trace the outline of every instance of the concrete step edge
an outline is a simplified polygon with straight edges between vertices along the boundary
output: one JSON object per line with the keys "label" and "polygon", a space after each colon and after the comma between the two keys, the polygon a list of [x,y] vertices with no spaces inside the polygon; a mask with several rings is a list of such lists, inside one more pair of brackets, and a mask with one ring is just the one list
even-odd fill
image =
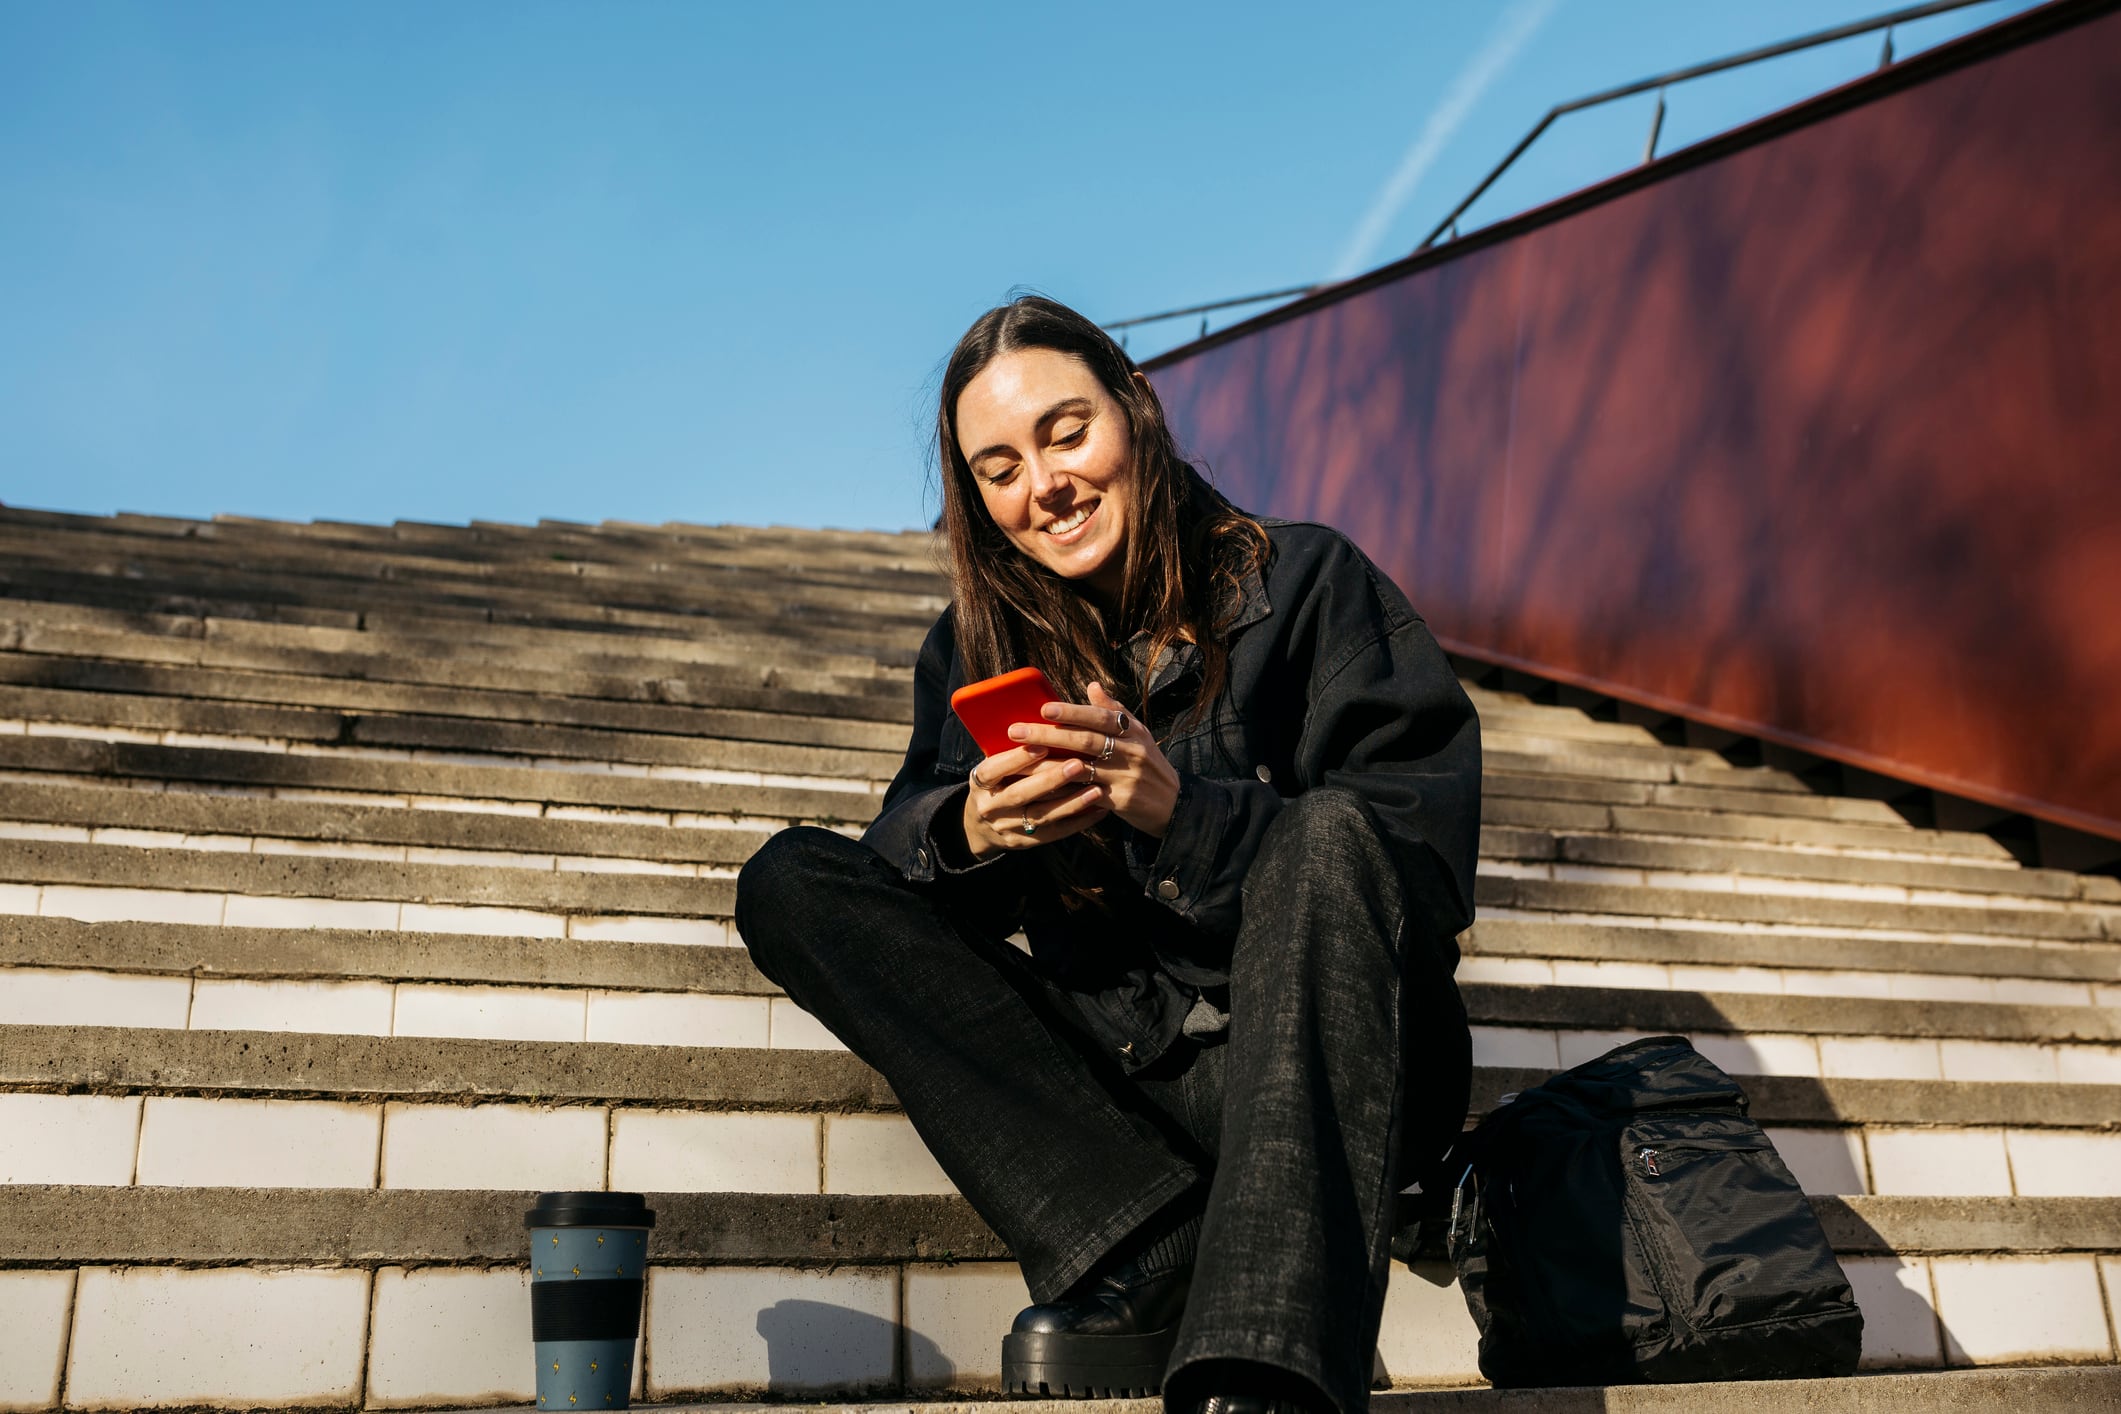
{"label": "concrete step edge", "polygon": [[[897,1111],[898,1103],[881,1076],[846,1051],[649,1046],[596,1042],[537,1042],[295,1033],[0,1025],[0,1092],[138,1094],[378,1101],[644,1106],[719,1112],[737,1110],[846,1114]],[[2075,1129],[2111,1128],[2121,1110],[2121,1085],[1839,1079],[1741,1076],[1755,1118],[1764,1124],[1816,1126],[1893,1125]],[[1548,1068],[1477,1067],[1470,1102],[1474,1114],[1549,1077]]]}
{"label": "concrete step edge", "polygon": [[[0,643],[50,640],[59,645],[109,644],[111,657],[195,661],[187,655],[228,655],[231,668],[248,654],[267,662],[282,654],[300,661],[359,661],[421,670],[425,659],[455,660],[489,667],[523,663],[560,667],[592,677],[654,679],[695,677],[702,682],[759,682],[761,648],[774,648],[775,640],[754,641],[732,633],[728,638],[641,641],[635,636],[557,632],[544,635],[495,624],[482,634],[468,634],[454,621],[451,632],[416,633],[413,627],[354,629],[210,615],[123,610],[43,600],[0,597]],[[870,654],[816,654],[781,646],[783,668],[794,675],[862,692],[887,683],[904,688],[904,676],[884,674]]]}
{"label": "concrete step edge", "polygon": [[[1957,1414],[2077,1414],[2121,1410],[2121,1366],[2095,1365],[2070,1367],[2003,1367],[1929,1372],[1864,1374],[1841,1380],[1756,1381],[1547,1390],[1399,1389],[1372,1394],[1372,1414],[1664,1414]],[[809,1414],[1044,1414],[1164,1414],[1162,1399],[1067,1400],[988,1398],[889,1398],[857,1402],[804,1401]],[[780,1414],[786,1403],[635,1403],[633,1407],[663,1414]]]}
{"label": "concrete step edge", "polygon": [[[748,705],[760,694],[793,694],[843,704],[851,715],[875,716],[882,711],[907,711],[908,685],[899,679],[877,675],[872,664],[857,673],[761,663],[751,654],[729,663],[676,664],[665,660],[495,647],[434,638],[374,641],[374,636],[313,629],[305,632],[357,641],[313,644],[250,642],[224,635],[57,625],[25,620],[13,604],[0,605],[0,648],[42,661],[154,666],[211,672],[255,673],[308,680],[517,692],[530,680],[541,693],[602,702],[667,702],[693,706]],[[192,628],[202,621],[169,618],[171,627]]]}
{"label": "concrete step edge", "polygon": [[1557,832],[1630,834],[1689,843],[1723,843],[1808,851],[1832,857],[1876,858],[2013,872],[2022,867],[2001,845],[1986,835],[1922,830],[1907,824],[1858,823],[1779,814],[1759,814],[1488,794],[1483,801],[1483,822],[1499,827]]}
{"label": "concrete step edge", "polygon": [[706,768],[867,780],[889,780],[898,769],[904,749],[811,745],[728,736],[691,736],[666,732],[626,731],[403,713],[209,702],[179,697],[151,697],[0,685],[0,718],[59,725],[178,732],[290,741],[321,746],[351,746],[498,757],[557,758],[604,764]]}
{"label": "concrete step edge", "polygon": [[281,672],[0,652],[0,683],[128,697],[179,699],[197,704],[458,719],[532,726],[681,735],[716,735],[748,740],[857,745],[900,751],[911,720],[911,694],[829,695],[779,687],[714,688],[701,692],[705,700],[657,700],[635,684],[622,697],[562,692],[567,684],[520,667],[511,685],[402,682],[373,677]]}
{"label": "concrete step edge", "polygon": [[[772,829],[763,823],[758,828],[674,829],[669,826],[537,818],[509,814],[414,811],[396,807],[218,797],[198,792],[145,792],[134,789],[54,783],[11,789],[0,809],[0,824],[59,827],[76,831],[145,830],[181,836],[255,838],[317,845],[358,844],[543,855],[581,856],[691,864],[740,865]],[[1555,836],[1519,831],[1523,841],[1500,840],[1492,828],[1482,830],[1482,858],[1524,860],[1557,843]],[[2096,917],[2113,907],[2104,900],[2063,900],[1999,889],[1986,894],[2000,905],[2085,904]],[[1673,861],[1677,873],[1685,865],[1703,861]]]}
{"label": "concrete step edge", "polygon": [[0,806],[0,823],[42,825],[91,830],[144,830],[186,836],[244,837],[311,844],[363,844],[739,866],[775,828],[765,821],[754,827],[683,827],[506,814],[415,810],[398,807],[217,796],[196,792],[149,792],[119,787],[51,784],[12,786]]}
{"label": "concrete step edge", "polygon": [[526,765],[499,766],[368,758],[358,756],[183,746],[77,737],[0,735],[0,769],[100,777],[142,784],[181,782],[219,788],[313,790],[709,814],[755,814],[778,820],[805,819],[865,823],[876,814],[879,797],[875,791],[693,781],[677,778],[558,771]]}
{"label": "concrete step edge", "polygon": [[1525,758],[1484,759],[1484,795],[1506,795],[1533,799],[1709,810],[1713,809],[1819,819],[1913,830],[1884,803],[1861,798],[1777,791],[1750,790],[1731,785],[1709,786],[1658,779],[1629,780],[1552,773],[1521,768]]}
{"label": "concrete step edge", "polygon": [[1876,971],[2121,983],[2121,945],[2075,942],[2044,946],[1854,938],[1838,935],[1765,934],[1741,929],[1701,930],[1633,926],[1627,923],[1587,924],[1528,917],[1481,919],[1459,941],[1465,956],[1598,961],[1640,961],[1708,966],[1744,966],[1776,969]]}
{"label": "concrete step edge", "polygon": [[[18,1185],[7,1188],[11,1222],[0,1226],[0,1262],[18,1266],[115,1262],[327,1262],[365,1265],[523,1262],[531,1249],[522,1218],[537,1195],[529,1192],[477,1190],[232,1189]],[[657,1217],[649,1252],[654,1263],[813,1264],[1007,1259],[1009,1252],[963,1198],[955,1195],[864,1195],[658,1193],[647,1195]],[[1842,1256],[2121,1252],[2121,1198],[1950,1198],[1813,1196],[1811,1204],[1835,1250]]]}
{"label": "concrete step edge", "polygon": [[2109,905],[2083,910],[2011,909],[1967,905],[1844,899],[1799,893],[1679,889],[1632,883],[1602,883],[1478,874],[1475,889],[1477,906],[1547,912],[1678,918],[1739,923],[1778,923],[1903,930],[2028,940],[2121,941],[2121,910]]}
{"label": "concrete step edge", "polygon": [[371,582],[516,587],[548,585],[577,588],[587,595],[627,588],[660,588],[673,596],[715,585],[763,592],[785,582],[810,595],[859,603],[898,599],[927,600],[947,593],[947,581],[932,568],[817,555],[792,563],[784,558],[763,561],[725,554],[687,554],[672,548],[627,555],[620,544],[599,539],[577,542],[567,552],[538,554],[531,544],[483,547],[486,553],[447,555],[404,542],[353,545],[322,538],[219,536],[213,540],[149,539],[108,531],[85,530],[62,536],[24,532],[0,522],[0,545],[21,559],[64,565],[94,564],[116,559],[130,568],[163,565],[176,570],[215,573],[271,571],[292,581],[361,587]]}
{"label": "concrete step edge", "polygon": [[[466,904],[557,912],[727,918],[733,899],[734,878],[692,878],[650,873],[608,874],[469,864],[413,863],[310,854],[256,853],[12,838],[0,856],[0,882],[325,900]],[[1571,883],[1480,875],[1475,896],[1482,907],[1631,918],[1662,916],[1712,921],[1804,924],[1968,935],[2011,940],[2112,941],[2105,915],[2036,910],[1981,909],[1925,903],[1890,904],[1779,893],[1756,894]]]}
{"label": "concrete step edge", "polygon": [[469,906],[569,916],[642,916],[681,919],[727,919],[733,909],[735,878],[636,873],[624,874],[399,862],[302,854],[257,854],[11,839],[0,853],[0,881],[28,886],[139,890],[324,902]]}
{"label": "concrete step edge", "polygon": [[1989,866],[1879,859],[1798,849],[1776,843],[1727,839],[1714,841],[1654,836],[1613,829],[1581,830],[1483,823],[1480,849],[1485,858],[1694,873],[1737,874],[1828,883],[1871,884],[2066,902],[2087,898],[2084,886],[2090,877],[2052,869],[2008,869]]}
{"label": "concrete step edge", "polygon": [[[440,932],[222,926],[148,921],[92,922],[0,913],[0,965],[245,978],[374,979],[720,992],[777,992],[751,967],[743,948]],[[1460,942],[1467,957],[1672,963],[1826,970],[1842,969],[2095,982],[2121,980],[2121,950],[2089,947],[2013,948],[1961,943],[1921,944],[1547,924],[1532,920],[1493,920],[1476,925]]]}
{"label": "concrete step edge", "polygon": [[780,991],[757,970],[742,947],[438,932],[252,927],[144,922],[88,922],[0,913],[0,966],[28,966],[135,974],[247,980],[371,980],[771,996]]}

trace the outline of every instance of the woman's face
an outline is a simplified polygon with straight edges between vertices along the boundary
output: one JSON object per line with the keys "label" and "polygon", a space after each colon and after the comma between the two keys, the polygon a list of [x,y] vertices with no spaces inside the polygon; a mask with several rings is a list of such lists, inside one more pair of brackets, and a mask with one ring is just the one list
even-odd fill
{"label": "woman's face", "polygon": [[1131,433],[1125,412],[1081,359],[1049,349],[1030,349],[1000,355],[967,384],[958,399],[954,424],[960,447],[991,519],[1021,551],[1065,578],[1082,583],[1104,599],[1116,598],[1123,579],[1129,498],[1133,490]]}

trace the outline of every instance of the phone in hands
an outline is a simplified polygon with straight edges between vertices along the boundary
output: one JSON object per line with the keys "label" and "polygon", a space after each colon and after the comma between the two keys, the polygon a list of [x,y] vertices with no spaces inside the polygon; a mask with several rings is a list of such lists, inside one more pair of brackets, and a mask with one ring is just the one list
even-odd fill
{"label": "phone in hands", "polygon": [[[993,757],[1023,744],[1010,739],[1008,729],[1019,722],[1044,723],[1039,711],[1046,703],[1065,701],[1041,670],[1034,667],[1025,667],[961,687],[951,695],[951,705],[986,757]],[[1062,748],[1049,748],[1049,757],[1062,759],[1083,754]]]}

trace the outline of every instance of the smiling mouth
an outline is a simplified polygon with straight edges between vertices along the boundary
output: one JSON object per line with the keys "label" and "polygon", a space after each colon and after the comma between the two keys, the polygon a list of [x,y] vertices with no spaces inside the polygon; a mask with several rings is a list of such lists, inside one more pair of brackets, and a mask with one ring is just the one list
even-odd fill
{"label": "smiling mouth", "polygon": [[1044,527],[1042,533],[1058,539],[1064,539],[1082,527],[1089,519],[1095,511],[1100,502],[1092,501],[1081,506],[1064,518],[1055,521]]}

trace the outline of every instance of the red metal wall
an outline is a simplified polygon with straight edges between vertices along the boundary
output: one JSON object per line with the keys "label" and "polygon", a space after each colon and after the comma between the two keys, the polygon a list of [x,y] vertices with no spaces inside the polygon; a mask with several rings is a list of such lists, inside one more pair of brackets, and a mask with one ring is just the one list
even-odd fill
{"label": "red metal wall", "polygon": [[1395,576],[1447,646],[2074,826],[2121,837],[2121,16],[2110,11],[2077,24],[1959,64],[1935,55],[1924,80],[1848,106],[1870,83],[1765,122],[1706,160],[1676,155],[1667,175],[1511,223],[1497,239],[1178,351],[1150,368],[1180,438],[1240,506],[1340,526]]}

